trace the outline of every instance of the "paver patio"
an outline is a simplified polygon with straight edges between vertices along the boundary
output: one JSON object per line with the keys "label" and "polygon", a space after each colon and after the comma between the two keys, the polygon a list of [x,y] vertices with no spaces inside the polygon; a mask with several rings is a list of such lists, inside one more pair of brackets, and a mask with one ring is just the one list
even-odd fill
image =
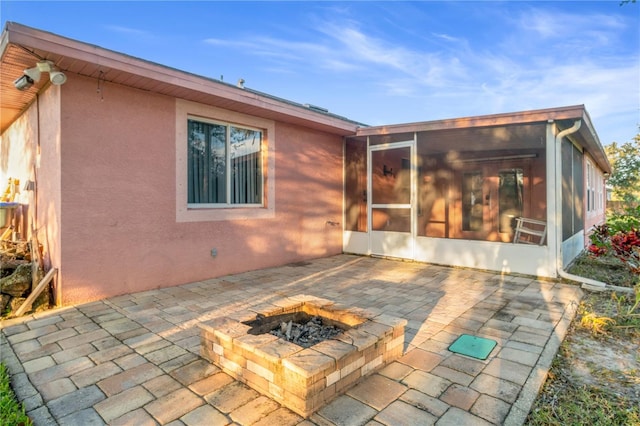
{"label": "paver patio", "polygon": [[[255,424],[260,425],[478,425],[489,424],[522,425],[583,296],[578,286],[487,272],[347,255],[337,256],[203,281],[175,287],[130,294],[1,322],[1,361],[7,365],[17,395],[36,425],[150,424],[195,425]],[[356,385],[305,420],[298,415],[235,380],[199,356],[200,344],[200,322],[297,294],[306,294],[406,319],[404,356]],[[463,333],[492,339],[499,342],[485,361],[450,352],[447,347]]]}

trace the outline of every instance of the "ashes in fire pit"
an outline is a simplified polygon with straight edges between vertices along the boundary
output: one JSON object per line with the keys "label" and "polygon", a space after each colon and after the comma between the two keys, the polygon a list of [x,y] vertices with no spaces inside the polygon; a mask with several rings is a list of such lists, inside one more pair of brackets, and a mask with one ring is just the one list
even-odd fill
{"label": "ashes in fire pit", "polygon": [[[317,344],[325,340],[330,339],[340,334],[344,330],[334,325],[325,324],[322,317],[318,316],[310,316],[303,312],[292,313],[294,314],[278,315],[269,318],[265,325],[265,317],[244,323],[252,327],[248,332],[255,335],[268,333],[275,336],[298,345],[304,348],[308,348]],[[263,331],[266,327],[269,331]]]}
{"label": "ashes in fire pit", "polygon": [[[402,355],[404,346],[404,327],[408,321],[383,314],[379,315],[360,309],[336,304],[330,300],[304,295],[274,301],[247,311],[242,311],[201,323],[201,355],[221,368],[225,372],[301,415],[307,417],[328,402],[351,387],[363,377],[381,368]],[[304,347],[299,343],[307,339],[312,329],[323,338],[318,343],[306,342]],[[329,337],[323,334],[337,332]]]}

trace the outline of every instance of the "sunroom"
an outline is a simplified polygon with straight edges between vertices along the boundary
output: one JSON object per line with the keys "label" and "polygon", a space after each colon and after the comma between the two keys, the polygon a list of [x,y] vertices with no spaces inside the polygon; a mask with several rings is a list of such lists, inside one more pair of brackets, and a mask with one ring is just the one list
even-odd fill
{"label": "sunroom", "polygon": [[[543,110],[407,124],[359,128],[356,134],[345,140],[345,217],[344,252],[392,257],[448,265],[549,277],[554,277],[584,248],[586,227],[604,217],[604,178],[610,167],[584,106],[575,106]],[[523,229],[536,230],[523,238],[514,238],[520,218],[529,221]]]}

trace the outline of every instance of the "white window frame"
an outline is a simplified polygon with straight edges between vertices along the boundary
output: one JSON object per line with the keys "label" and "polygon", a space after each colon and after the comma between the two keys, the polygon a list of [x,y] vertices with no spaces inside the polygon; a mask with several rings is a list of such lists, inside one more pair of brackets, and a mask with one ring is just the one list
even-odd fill
{"label": "white window frame", "polygon": [[598,190],[598,210],[599,212],[603,212],[605,203],[604,202],[604,188],[605,186],[604,177],[600,172],[599,175],[597,192]]}
{"label": "white window frame", "polygon": [[[216,221],[252,219],[266,219],[275,217],[275,121],[193,102],[176,99],[176,134],[175,138],[176,168],[176,222],[187,222]],[[262,131],[263,187],[263,203],[258,205],[237,204],[188,204],[188,160],[187,156],[188,124],[189,119],[206,122],[240,127],[258,130]]]}
{"label": "white window frame", "polygon": [[599,173],[596,173],[595,186],[595,204],[594,208],[596,212],[600,212],[601,210],[601,202],[600,198],[601,194],[601,178]]}
{"label": "white window frame", "polygon": [[595,167],[591,161],[587,159],[586,162],[587,175],[586,178],[587,183],[586,187],[587,193],[586,202],[587,206],[587,213],[591,215],[595,214],[597,211],[601,210],[600,202],[597,200],[596,195],[600,196],[599,191],[596,190],[596,183],[599,179],[598,178],[598,173]]}

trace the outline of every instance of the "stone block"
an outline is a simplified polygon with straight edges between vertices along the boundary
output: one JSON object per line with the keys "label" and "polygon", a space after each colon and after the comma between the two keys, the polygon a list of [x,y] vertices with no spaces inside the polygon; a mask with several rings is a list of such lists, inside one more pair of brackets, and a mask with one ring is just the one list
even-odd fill
{"label": "stone block", "polygon": [[318,410],[317,414],[333,424],[342,425],[363,425],[373,418],[378,413],[375,409],[353,398],[346,395],[342,395]]}
{"label": "stone block", "polygon": [[227,425],[232,422],[223,414],[210,405],[203,405],[179,418],[181,422],[188,426],[216,425],[223,426]]}
{"label": "stone block", "polygon": [[108,396],[114,395],[134,386],[141,384],[164,373],[160,368],[150,363],[145,363],[119,373],[102,380],[97,383],[98,387]]}
{"label": "stone block", "polygon": [[350,389],[346,394],[374,408],[379,411],[384,409],[388,405],[394,401],[409,388],[397,382],[377,374],[369,377]]}
{"label": "stone block", "polygon": [[151,414],[160,424],[165,424],[175,420],[181,417],[205,403],[202,399],[186,388],[181,388],[149,403],[144,406],[145,410]]}
{"label": "stone block", "polygon": [[476,401],[480,395],[480,393],[465,386],[453,384],[440,396],[441,400],[448,404],[468,411]]}
{"label": "stone block", "polygon": [[280,408],[279,404],[264,396],[260,396],[244,405],[231,412],[229,415],[233,421],[239,424],[243,424],[250,425],[265,417],[270,413]]}
{"label": "stone block", "polygon": [[92,407],[96,404],[105,399],[105,395],[100,390],[97,386],[89,386],[66,394],[47,403],[47,406],[51,414],[57,419],[59,419],[73,413]]}
{"label": "stone block", "polygon": [[93,407],[108,424],[112,421],[124,415],[125,414],[143,406],[154,399],[153,395],[141,386],[136,386],[111,396],[97,403]]}
{"label": "stone block", "polygon": [[392,403],[374,417],[374,420],[386,425],[401,426],[428,425],[433,425],[437,420],[437,418],[431,414],[405,402],[399,400]]}
{"label": "stone block", "polygon": [[229,413],[259,396],[258,392],[238,382],[233,382],[228,385],[221,388],[208,395],[204,396],[206,401],[223,413]]}
{"label": "stone block", "polygon": [[199,395],[206,395],[216,391],[234,381],[228,374],[221,372],[207,377],[196,382],[191,384],[188,389],[190,389]]}

